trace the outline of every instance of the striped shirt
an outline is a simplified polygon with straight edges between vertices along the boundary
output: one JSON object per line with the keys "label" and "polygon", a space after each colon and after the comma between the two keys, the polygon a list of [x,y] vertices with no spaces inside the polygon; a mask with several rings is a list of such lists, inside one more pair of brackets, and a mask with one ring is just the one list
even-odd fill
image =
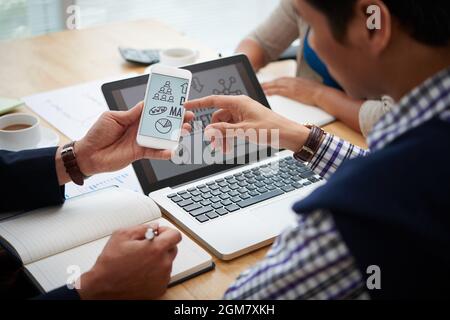
{"label": "striped shirt", "polygon": [[[319,210],[310,215],[299,215],[297,224],[284,231],[275,241],[265,258],[253,267],[241,274],[225,293],[224,299],[366,299],[370,298],[361,274],[356,265],[354,260],[336,227],[331,213],[323,210]],[[382,117],[368,137],[368,145],[372,152],[380,150],[400,136],[434,118],[439,117],[444,121],[450,121],[450,67],[429,79],[406,96],[388,113]],[[333,174],[340,165],[348,159],[365,156],[368,152],[332,135],[327,134],[321,146],[309,165],[315,172],[326,178]]]}

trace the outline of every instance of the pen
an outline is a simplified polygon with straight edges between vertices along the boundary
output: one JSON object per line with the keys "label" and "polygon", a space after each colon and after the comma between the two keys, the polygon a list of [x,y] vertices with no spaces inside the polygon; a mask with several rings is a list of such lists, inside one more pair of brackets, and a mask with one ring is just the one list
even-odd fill
{"label": "pen", "polygon": [[158,233],[158,229],[156,229],[154,230],[153,228],[149,227],[145,234],[145,238],[148,240],[153,240],[155,236],[158,236],[159,232]]}

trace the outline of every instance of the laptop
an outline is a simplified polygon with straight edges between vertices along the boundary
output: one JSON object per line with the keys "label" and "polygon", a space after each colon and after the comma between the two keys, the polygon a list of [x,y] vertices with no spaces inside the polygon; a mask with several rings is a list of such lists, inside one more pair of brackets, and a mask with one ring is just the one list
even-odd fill
{"label": "laptop", "polygon": [[[138,160],[133,165],[143,190],[160,206],[163,212],[194,238],[200,242],[220,259],[229,260],[272,243],[274,239],[285,229],[296,222],[296,217],[292,209],[293,204],[305,197],[324,182],[321,177],[312,172],[305,164],[294,159],[291,152],[286,150],[275,150],[269,147],[256,147],[242,139],[236,139],[234,147],[239,152],[222,155],[222,161],[213,163],[196,159],[194,154],[182,154],[188,150],[193,150],[197,154],[193,147],[179,150],[184,159],[190,159],[182,163],[169,160]],[[214,94],[235,95],[244,94],[270,108],[266,98],[247,57],[243,54],[182,67],[191,71],[193,75],[189,99],[194,99]],[[110,110],[127,110],[144,99],[148,75],[135,77],[104,84],[102,90]],[[209,146],[209,142],[202,139],[204,127],[210,123],[214,107],[195,111],[194,128],[189,141],[201,141],[199,149],[203,153]]]}

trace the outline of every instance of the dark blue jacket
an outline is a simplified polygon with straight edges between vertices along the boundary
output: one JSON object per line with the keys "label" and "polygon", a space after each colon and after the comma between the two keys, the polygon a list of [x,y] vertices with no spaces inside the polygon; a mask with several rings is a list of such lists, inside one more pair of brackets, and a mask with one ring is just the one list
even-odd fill
{"label": "dark blue jacket", "polygon": [[[29,150],[18,152],[14,152],[0,151],[0,212],[28,210],[46,206],[59,205],[64,202],[64,187],[59,186],[55,165],[55,157],[57,148],[47,148],[45,149]],[[65,287],[62,287],[53,291],[38,297],[42,299],[80,299],[76,290],[70,290]]]}
{"label": "dark blue jacket", "polygon": [[364,158],[348,161],[339,168],[326,185],[312,193],[310,197],[294,205],[294,210],[298,213],[308,213],[318,209],[326,209],[332,213],[337,227],[360,269],[363,276],[371,276],[365,272],[368,266],[377,264],[381,269],[381,290],[373,290],[369,291],[372,298],[394,299],[413,298],[450,298],[450,123],[439,119],[435,119],[403,135],[383,149]]}

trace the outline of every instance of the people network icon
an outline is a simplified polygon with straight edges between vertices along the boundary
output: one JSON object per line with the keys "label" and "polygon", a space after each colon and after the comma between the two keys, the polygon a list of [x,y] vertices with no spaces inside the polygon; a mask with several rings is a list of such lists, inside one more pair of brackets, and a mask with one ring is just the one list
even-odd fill
{"label": "people network icon", "polygon": [[153,99],[154,100],[162,101],[172,103],[174,102],[174,98],[172,94],[172,90],[170,85],[170,81],[166,81],[163,87],[162,86],[158,92],[154,94]]}

